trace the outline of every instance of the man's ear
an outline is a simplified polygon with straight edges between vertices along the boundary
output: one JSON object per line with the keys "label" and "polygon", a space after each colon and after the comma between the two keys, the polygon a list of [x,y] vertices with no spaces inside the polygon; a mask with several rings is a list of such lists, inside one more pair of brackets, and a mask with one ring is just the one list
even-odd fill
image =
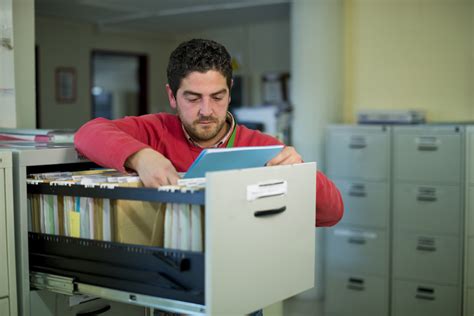
{"label": "man's ear", "polygon": [[166,84],[166,90],[170,105],[172,109],[176,109],[176,105],[177,105],[176,99],[171,88],[170,88],[169,84]]}

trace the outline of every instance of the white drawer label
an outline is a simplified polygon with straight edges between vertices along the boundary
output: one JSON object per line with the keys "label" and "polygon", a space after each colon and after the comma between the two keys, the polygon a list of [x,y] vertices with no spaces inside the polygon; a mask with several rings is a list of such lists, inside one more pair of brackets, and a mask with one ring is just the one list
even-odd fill
{"label": "white drawer label", "polygon": [[271,180],[273,181],[268,181],[255,184],[247,185],[247,200],[252,201],[258,199],[276,196],[285,195],[287,194],[287,189],[288,185],[286,180]]}

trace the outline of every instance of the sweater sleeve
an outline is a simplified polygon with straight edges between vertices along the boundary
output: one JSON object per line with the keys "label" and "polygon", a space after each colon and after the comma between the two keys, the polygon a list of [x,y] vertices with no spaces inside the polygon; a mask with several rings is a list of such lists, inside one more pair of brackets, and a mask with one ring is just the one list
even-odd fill
{"label": "sweater sleeve", "polygon": [[144,122],[134,117],[128,117],[126,118],[113,121],[102,118],[98,118],[90,121],[83,125],[76,133],[74,139],[75,146],[78,151],[92,161],[102,166],[116,169],[125,173],[124,165],[127,158],[134,153],[144,148],[149,147],[149,139],[147,131],[144,127]]}
{"label": "sweater sleeve", "polygon": [[343,215],[344,210],[344,206],[342,198],[340,193],[338,189],[332,181],[325,176],[322,172],[318,171],[316,177],[316,226],[332,226],[339,222]]}

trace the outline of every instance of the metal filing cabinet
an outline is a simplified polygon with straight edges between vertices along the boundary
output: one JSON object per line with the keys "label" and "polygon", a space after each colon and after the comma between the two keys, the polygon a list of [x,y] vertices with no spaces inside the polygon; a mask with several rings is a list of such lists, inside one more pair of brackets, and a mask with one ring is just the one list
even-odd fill
{"label": "metal filing cabinet", "polygon": [[14,222],[13,205],[12,178],[12,162],[11,153],[7,152],[0,152],[0,315],[17,315],[17,305],[15,256],[13,222]]}
{"label": "metal filing cabinet", "polygon": [[474,160],[474,126],[468,126],[466,132],[466,193],[466,205],[465,236],[464,240],[465,244],[464,277],[464,316],[474,316]]}
{"label": "metal filing cabinet", "polygon": [[462,272],[463,207],[464,203],[463,162],[464,127],[451,125],[425,125],[421,126],[397,126],[393,128],[393,251],[392,295],[391,316],[460,315],[461,311]]}
{"label": "metal filing cabinet", "polygon": [[345,213],[343,219],[336,227],[328,229],[326,236],[326,302],[325,307],[327,316],[365,315],[374,315],[381,316],[389,314],[389,295],[390,209],[390,128],[383,126],[355,126],[333,125],[328,128],[327,147],[327,175],[336,183],[342,194],[345,206]]}

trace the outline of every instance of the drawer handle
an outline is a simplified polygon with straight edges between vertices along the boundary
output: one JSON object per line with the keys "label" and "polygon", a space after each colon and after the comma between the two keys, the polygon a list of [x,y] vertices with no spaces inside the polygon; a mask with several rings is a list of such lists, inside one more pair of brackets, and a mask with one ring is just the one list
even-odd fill
{"label": "drawer handle", "polygon": [[435,300],[435,297],[433,296],[424,295],[420,294],[416,294],[415,296],[417,299],[430,300],[432,301]]}
{"label": "drawer handle", "polygon": [[418,140],[418,146],[417,146],[419,151],[434,151],[438,150],[438,146],[436,137],[431,137],[425,136],[427,137],[419,137]]}
{"label": "drawer handle", "polygon": [[348,240],[349,243],[356,244],[365,244],[366,242],[366,240],[364,238],[350,237]]}
{"label": "drawer handle", "polygon": [[366,197],[366,195],[367,195],[365,191],[352,190],[348,192],[349,196],[356,197]]}
{"label": "drawer handle", "polygon": [[348,283],[346,287],[351,290],[363,291],[365,289],[364,285],[364,281],[363,279],[355,278],[351,277],[350,279],[349,277]]}
{"label": "drawer handle", "polygon": [[436,247],[432,246],[430,246],[418,245],[416,249],[422,251],[427,251],[432,252],[436,251]]}
{"label": "drawer handle", "polygon": [[103,307],[94,311],[86,312],[81,312],[76,314],[76,316],[92,316],[101,314],[106,312],[110,310],[111,308],[111,306],[109,305],[107,305]]}
{"label": "drawer handle", "polygon": [[367,145],[364,143],[351,143],[350,145],[349,143],[349,148],[352,149],[362,149],[366,147]]}
{"label": "drawer handle", "polygon": [[418,195],[417,198],[418,201],[433,202],[437,201],[437,197],[435,196]]}
{"label": "drawer handle", "polygon": [[347,289],[359,291],[361,291],[365,290],[364,286],[362,285],[348,284],[347,287]]}
{"label": "drawer handle", "polygon": [[275,215],[282,213],[286,210],[286,206],[284,206],[279,208],[266,210],[255,211],[254,214],[255,217],[264,217],[268,216]]}

